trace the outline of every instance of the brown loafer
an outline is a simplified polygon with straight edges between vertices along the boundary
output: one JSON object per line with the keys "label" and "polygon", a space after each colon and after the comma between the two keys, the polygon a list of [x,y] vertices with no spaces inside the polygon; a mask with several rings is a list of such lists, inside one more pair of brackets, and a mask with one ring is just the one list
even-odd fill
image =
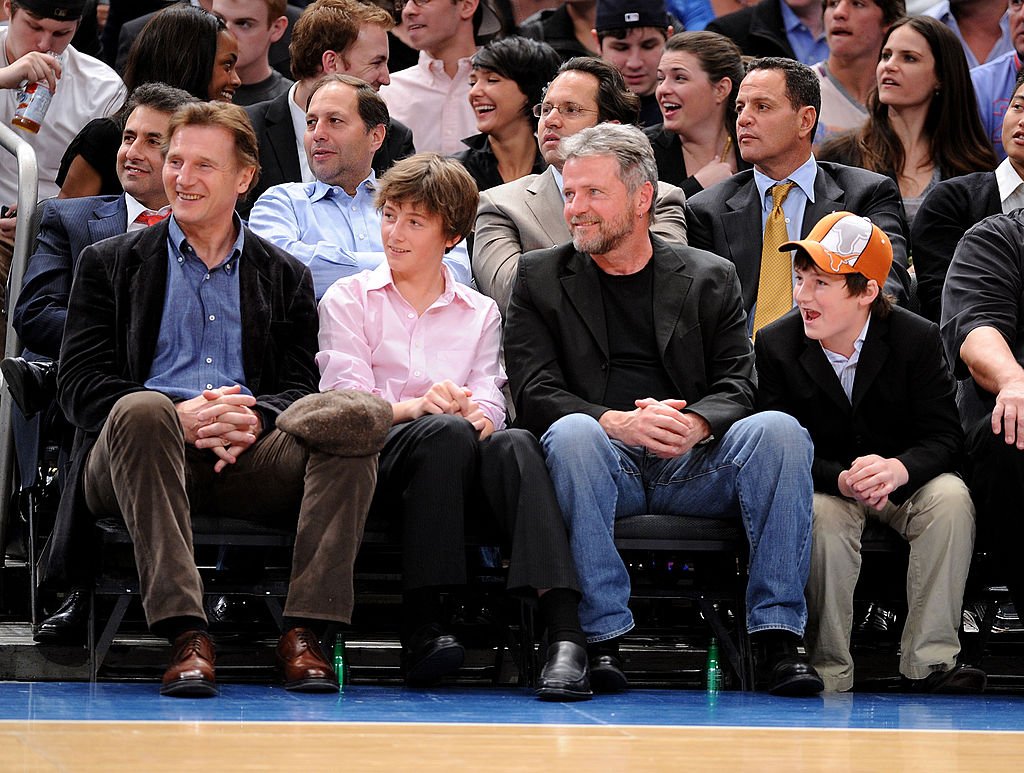
{"label": "brown loafer", "polygon": [[284,634],[277,645],[276,656],[284,677],[284,685],[287,690],[305,692],[337,692],[339,688],[338,679],[332,667],[324,655],[317,637],[313,632],[306,628],[296,627]]}
{"label": "brown loafer", "polygon": [[214,672],[215,649],[212,641],[206,631],[192,630],[179,635],[174,643],[170,663],[162,679],[160,694],[177,697],[212,697],[218,694]]}

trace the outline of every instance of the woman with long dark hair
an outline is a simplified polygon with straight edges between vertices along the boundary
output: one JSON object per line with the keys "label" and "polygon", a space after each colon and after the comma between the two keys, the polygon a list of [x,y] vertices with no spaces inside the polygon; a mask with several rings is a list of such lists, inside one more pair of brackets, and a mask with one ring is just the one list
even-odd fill
{"label": "woman with long dark hair", "polygon": [[[129,96],[137,85],[150,82],[162,82],[184,90],[201,100],[230,101],[241,81],[234,69],[238,56],[238,42],[221,19],[197,7],[179,3],[157,13],[145,26],[132,46],[123,77]],[[123,116],[116,114],[108,118],[97,119],[86,125],[65,152],[56,180],[61,187],[60,198],[69,198],[93,195],[116,195],[122,192],[115,170],[116,153],[121,137]]]}
{"label": "woman with long dark hair", "polygon": [[655,92],[664,120],[662,124],[644,129],[654,148],[660,180],[681,187],[688,197],[749,166],[740,158],[735,140],[736,113],[735,108],[736,96],[744,71],[740,50],[730,39],[716,33],[702,31],[678,33],[667,40],[658,70],[658,84]]}
{"label": "woman with long dark hair", "polygon": [[961,43],[945,25],[930,17],[916,16],[896,21],[885,37],[876,71],[876,87],[868,98],[869,118],[861,129],[838,135],[824,143],[817,155],[817,159],[854,165],[891,176],[899,186],[908,223],[912,222],[922,199],[939,180],[974,172],[994,169],[997,163],[991,144],[985,135],[978,114],[975,94]]}

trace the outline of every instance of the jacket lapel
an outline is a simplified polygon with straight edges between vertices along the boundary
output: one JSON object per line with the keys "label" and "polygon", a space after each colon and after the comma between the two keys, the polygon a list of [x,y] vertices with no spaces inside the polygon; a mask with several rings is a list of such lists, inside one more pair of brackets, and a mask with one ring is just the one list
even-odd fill
{"label": "jacket lapel", "polygon": [[666,247],[657,236],[652,236],[654,269],[653,303],[656,341],[663,361],[669,344],[675,331],[694,278],[685,273],[685,262],[677,254]]}
{"label": "jacket lapel", "polygon": [[575,251],[566,265],[566,272],[561,278],[561,283],[570,302],[577,312],[606,359],[608,354],[607,328],[600,285],[597,274],[598,270],[590,258]]}
{"label": "jacket lapel", "polygon": [[564,203],[556,182],[549,169],[542,173],[526,189],[529,195],[525,197],[525,204],[536,219],[545,235],[550,241],[550,246],[556,246],[572,240],[571,234],[564,218]]}
{"label": "jacket lapel", "polygon": [[285,92],[269,106],[266,116],[267,134],[271,141],[269,145],[279,166],[283,181],[301,181],[301,169],[288,100],[288,92]]}
{"label": "jacket lapel", "polygon": [[857,410],[865,395],[881,372],[889,353],[888,334],[889,322],[886,318],[872,317],[858,363],[852,395],[853,410]]}
{"label": "jacket lapel", "polygon": [[155,353],[163,311],[167,277],[167,236],[168,226],[166,221],[145,230],[134,244],[127,259],[126,276],[129,308],[125,311],[131,321],[127,334],[129,372],[133,379],[143,383],[148,378]]}
{"label": "jacket lapel", "polygon": [[845,209],[845,192],[838,186],[833,178],[819,165],[817,171],[814,185],[815,199],[813,203],[808,200],[804,213],[802,225],[801,238],[810,232],[820,219],[831,213]]}
{"label": "jacket lapel", "polygon": [[799,357],[800,365],[810,377],[811,383],[819,385],[827,396],[841,409],[844,415],[849,415],[851,411],[851,403],[844,391],[834,369],[828,360],[819,342],[805,337],[805,346]]}
{"label": "jacket lapel", "polygon": [[[754,275],[755,283],[759,272],[760,255],[763,236],[760,215],[761,203],[756,185],[751,177],[749,184],[744,186],[725,202],[722,217],[723,232],[734,236],[730,240],[730,244],[736,244],[739,251],[745,254],[756,254],[758,270]],[[731,255],[726,256],[736,264],[747,263]],[[756,251],[750,246],[756,244]]]}
{"label": "jacket lapel", "polygon": [[272,296],[273,282],[267,271],[267,256],[255,235],[245,227],[243,251],[239,267],[240,296],[242,332],[242,351],[243,367],[248,387],[253,394],[260,394],[260,375],[262,371],[262,354],[266,349],[270,333],[271,311],[269,300]]}

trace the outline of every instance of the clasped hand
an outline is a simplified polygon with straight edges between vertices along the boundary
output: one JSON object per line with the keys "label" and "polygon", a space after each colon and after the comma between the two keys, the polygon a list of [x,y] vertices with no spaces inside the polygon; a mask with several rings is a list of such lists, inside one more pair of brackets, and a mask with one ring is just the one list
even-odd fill
{"label": "clasped hand", "polygon": [[219,458],[213,467],[218,474],[229,464],[233,464],[241,454],[255,442],[261,431],[259,415],[252,409],[257,402],[253,396],[241,393],[241,386],[233,385],[205,391],[199,396],[177,403],[176,408],[186,442],[200,449],[210,449]]}
{"label": "clasped hand", "polygon": [[419,415],[433,414],[437,415],[442,414],[460,415],[472,424],[478,433],[483,433],[489,423],[478,403],[470,399],[473,392],[468,388],[459,386],[450,380],[433,384],[424,396],[420,398]]}
{"label": "clasped hand", "polygon": [[881,510],[888,502],[888,497],[894,490],[907,483],[909,475],[903,463],[897,459],[881,457],[877,455],[867,455],[854,460],[849,469],[841,472],[838,478],[838,486],[843,495],[875,510]]}
{"label": "clasped hand", "polygon": [[642,446],[659,458],[673,458],[683,455],[710,435],[710,427],[704,418],[693,412],[683,413],[687,401],[679,399],[668,399],[659,401],[652,398],[644,398],[635,401],[635,410],[621,413],[613,428],[605,427],[612,437],[628,445]]}

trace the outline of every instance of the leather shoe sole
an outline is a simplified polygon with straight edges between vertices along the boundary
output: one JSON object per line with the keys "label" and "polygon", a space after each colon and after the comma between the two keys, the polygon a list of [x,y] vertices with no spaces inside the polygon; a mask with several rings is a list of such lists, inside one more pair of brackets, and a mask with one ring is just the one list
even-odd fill
{"label": "leather shoe sole", "polygon": [[621,662],[618,657],[611,655],[598,655],[590,658],[590,684],[595,693],[615,693],[622,692],[628,689],[628,681],[621,667]]}
{"label": "leather shoe sole", "polygon": [[813,667],[797,658],[788,658],[777,663],[771,673],[771,678],[768,688],[768,694],[785,697],[809,697],[818,695],[824,690],[824,682]]}
{"label": "leather shoe sole", "polygon": [[965,664],[958,664],[944,672],[936,672],[923,679],[913,680],[903,677],[903,682],[909,692],[932,694],[981,694],[987,686],[987,675],[979,669]]}
{"label": "leather shoe sole", "polygon": [[335,693],[339,691],[339,685],[337,681],[328,677],[308,677],[290,682],[285,682],[284,686],[286,690],[296,692],[319,693]]}
{"label": "leather shoe sole", "polygon": [[161,685],[160,694],[165,696],[194,698],[215,697],[219,694],[219,690],[215,683],[202,679],[182,679]]}
{"label": "leather shoe sole", "polygon": [[578,644],[566,641],[559,641],[551,644],[547,651],[547,660],[538,680],[538,684],[535,693],[539,699],[547,701],[578,701],[591,699],[593,695],[590,685],[588,673],[588,660],[585,648]]}
{"label": "leather shoe sole", "polygon": [[419,649],[416,659],[410,661],[406,674],[406,682],[411,686],[432,686],[456,671],[462,666],[465,656],[465,649],[453,636],[443,635],[435,638],[426,646]]}

